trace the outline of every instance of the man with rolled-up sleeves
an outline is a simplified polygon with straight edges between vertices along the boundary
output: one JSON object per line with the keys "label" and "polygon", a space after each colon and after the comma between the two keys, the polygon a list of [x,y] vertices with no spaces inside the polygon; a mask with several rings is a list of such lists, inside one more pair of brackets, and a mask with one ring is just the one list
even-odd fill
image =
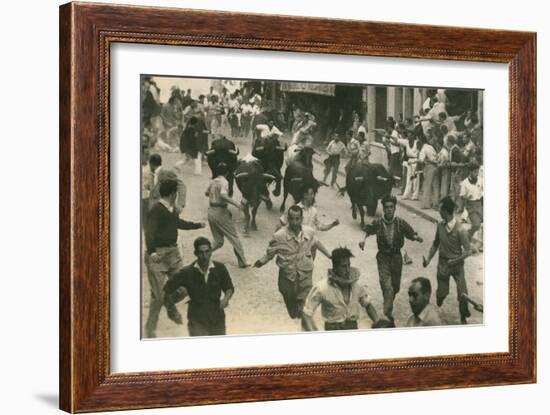
{"label": "man with rolled-up sleeves", "polygon": [[303,209],[296,204],[288,209],[288,224],[275,232],[263,257],[255,262],[254,266],[258,268],[264,265],[277,256],[277,264],[279,268],[278,287],[286,306],[288,314],[292,319],[301,319],[305,300],[312,286],[313,261],[312,248],[316,248],[328,258],[331,258],[331,254],[317,238],[314,229],[302,225],[303,219]]}

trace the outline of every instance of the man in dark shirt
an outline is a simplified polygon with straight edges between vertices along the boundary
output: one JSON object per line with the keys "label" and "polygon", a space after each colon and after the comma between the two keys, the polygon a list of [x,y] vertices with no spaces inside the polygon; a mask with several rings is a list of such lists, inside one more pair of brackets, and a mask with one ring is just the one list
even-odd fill
{"label": "man in dark shirt", "polygon": [[[145,257],[145,263],[147,268],[149,281],[151,288],[151,297],[148,317],[145,327],[147,337],[156,337],[155,333],[160,311],[163,305],[164,294],[163,289],[165,283],[178,271],[183,267],[182,259],[177,245],[178,229],[197,229],[206,227],[204,223],[196,223],[183,220],[179,217],[179,211],[173,207],[177,196],[178,183],[174,180],[168,179],[161,182],[159,187],[160,199],[150,210],[147,217],[145,230],[147,251]],[[178,324],[182,324],[181,316],[172,303],[167,309],[168,317]]]}
{"label": "man in dark shirt", "polygon": [[450,197],[445,197],[440,201],[439,210],[443,221],[437,224],[435,237],[427,259],[423,258],[423,266],[427,267],[434,255],[439,249],[439,259],[437,269],[437,285],[436,298],[437,304],[440,308],[449,293],[449,284],[451,275],[456,282],[460,316],[462,324],[467,324],[467,319],[470,315],[467,301],[463,295],[468,293],[464,270],[464,261],[471,253],[468,233],[454,216],[455,204]]}
{"label": "man in dark shirt", "polygon": [[387,195],[381,201],[384,213],[383,217],[375,220],[370,224],[366,225],[365,229],[366,233],[363,241],[359,243],[360,248],[364,250],[366,238],[372,235],[376,235],[377,239],[378,252],[376,256],[379,275],[379,280],[384,300],[384,313],[392,323],[393,321],[393,304],[396,294],[400,291],[403,260],[402,258],[401,249],[404,245],[405,238],[415,241],[422,242],[423,240],[405,220],[395,216],[395,210],[397,201],[395,196]]}
{"label": "man in dark shirt", "polygon": [[180,291],[190,298],[188,309],[188,327],[190,336],[225,335],[226,333],[224,309],[227,307],[234,292],[234,288],[229,274],[224,264],[215,261],[211,261],[212,249],[211,243],[207,238],[199,237],[194,242],[195,255],[197,260],[184,268],[165,284],[165,304],[173,304],[173,298]]}

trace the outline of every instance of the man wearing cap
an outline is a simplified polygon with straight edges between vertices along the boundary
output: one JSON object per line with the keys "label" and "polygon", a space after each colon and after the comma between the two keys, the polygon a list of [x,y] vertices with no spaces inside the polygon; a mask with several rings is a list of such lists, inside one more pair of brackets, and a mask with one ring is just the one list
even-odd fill
{"label": "man wearing cap", "polygon": [[405,238],[413,241],[422,242],[424,241],[411,226],[404,220],[394,215],[397,202],[395,196],[387,195],[381,201],[384,213],[382,217],[365,226],[365,237],[363,241],[359,243],[359,247],[364,250],[366,238],[372,235],[376,235],[378,250],[376,257],[379,275],[379,280],[384,300],[384,313],[390,321],[393,321],[393,303],[396,295],[400,289],[403,260],[401,250],[404,245]]}
{"label": "man wearing cap", "polygon": [[306,299],[302,315],[302,325],[305,331],[317,331],[318,328],[313,318],[314,313],[320,304],[323,319],[325,323],[325,330],[344,330],[357,329],[362,307],[364,308],[374,324],[378,321],[377,313],[371,302],[365,286],[358,284],[360,273],[358,269],[351,266],[350,259],[353,255],[348,248],[338,248],[333,250],[331,255],[333,268],[328,270],[328,278],[317,282],[312,288]]}

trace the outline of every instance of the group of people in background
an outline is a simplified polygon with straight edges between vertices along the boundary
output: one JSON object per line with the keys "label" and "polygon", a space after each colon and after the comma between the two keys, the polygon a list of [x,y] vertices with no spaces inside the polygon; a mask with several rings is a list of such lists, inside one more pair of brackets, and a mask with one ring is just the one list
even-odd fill
{"label": "group of people in background", "polygon": [[[421,209],[439,209],[439,201],[449,196],[455,204],[462,221],[469,221],[471,226],[468,232],[471,238],[480,231],[483,220],[483,136],[482,127],[477,113],[470,110],[464,111],[460,115],[450,116],[447,111],[447,99],[443,90],[431,90],[418,115],[410,119],[396,121],[393,117],[388,117],[383,133],[373,130],[374,140],[384,146],[387,154],[388,168],[400,189],[400,199],[405,200],[419,201]],[[325,148],[327,155],[325,160],[324,181],[331,175],[330,186],[337,185],[337,176],[342,158],[348,156],[346,171],[358,161],[368,163],[370,154],[367,127],[364,122],[359,121],[357,112],[353,111],[353,123],[346,128],[336,126],[330,136]],[[479,234],[473,247],[474,251],[482,249],[481,236]]]}
{"label": "group of people in background", "polygon": [[[225,237],[231,243],[240,268],[250,267],[227,205],[242,206],[229,196],[226,172],[222,166],[211,181],[205,195],[209,202],[208,219],[212,240],[202,236],[194,240],[195,261],[185,267],[177,246],[177,230],[202,229],[206,224],[182,220],[180,216],[186,202],[186,190],[178,170],[188,160],[193,160],[195,174],[201,175],[203,159],[212,138],[222,133],[222,127],[230,127],[232,137],[251,137],[252,147],[256,138],[287,133],[291,136],[290,145],[315,147],[312,131],[317,127],[316,115],[298,108],[293,109],[293,121],[288,130],[274,122],[262,105],[262,96],[254,89],[246,92],[210,89],[210,93],[193,98],[192,91],[173,88],[169,101],[161,105],[158,89],[152,79],[144,78],[142,85],[142,141],[143,151],[142,210],[146,244],[145,263],[151,288],[149,313],[145,326],[146,337],[155,337],[160,310],[165,306],[168,317],[177,324],[184,324],[175,304],[181,300],[189,301],[188,326],[190,336],[226,334],[224,311],[235,292],[229,271],[224,264],[211,260],[212,253],[223,246]],[[435,93],[429,96],[420,113],[411,120],[387,120],[384,133],[376,138],[387,150],[389,171],[399,180],[402,199],[421,200],[422,208],[439,210],[442,221],[437,224],[431,248],[422,262],[426,268],[438,251],[436,303],[440,308],[449,293],[450,277],[456,281],[461,323],[465,324],[469,315],[464,260],[475,251],[472,242],[483,221],[482,131],[478,117],[471,110],[453,118],[447,113],[443,94]],[[320,305],[325,330],[357,329],[361,309],[366,310],[375,327],[394,327],[393,304],[401,285],[403,260],[402,249],[406,239],[422,242],[423,238],[404,220],[395,215],[398,200],[390,194],[381,201],[383,216],[365,227],[365,239],[375,234],[378,248],[376,257],[383,300],[383,318],[379,317],[367,289],[359,284],[360,271],[351,265],[353,254],[345,247],[328,250],[320,240],[319,233],[339,225],[338,219],[324,225],[319,219],[314,205],[315,189],[304,189],[304,200],[289,208],[269,242],[264,256],[252,264],[259,269],[275,257],[279,269],[278,286],[290,318],[300,320],[303,330],[318,330],[312,315]],[[338,122],[325,146],[324,181],[335,187],[342,158],[347,157],[346,171],[359,163],[369,163],[368,127],[355,110],[349,128]],[[407,326],[441,325],[439,313],[430,300],[432,291],[430,280],[421,276],[413,280],[408,289],[411,314]],[[326,278],[314,284],[312,278],[317,250],[333,262]],[[160,154],[149,154],[151,149],[158,152],[181,152],[184,158],[171,169],[163,168]],[[464,210],[471,225],[467,231],[464,225]],[[365,244],[364,240],[358,243],[363,251]]]}

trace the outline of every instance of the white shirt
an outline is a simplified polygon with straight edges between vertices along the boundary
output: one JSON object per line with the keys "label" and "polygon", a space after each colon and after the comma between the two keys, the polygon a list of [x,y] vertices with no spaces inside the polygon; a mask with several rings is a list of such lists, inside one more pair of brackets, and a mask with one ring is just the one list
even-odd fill
{"label": "white shirt", "polygon": [[433,146],[427,143],[424,145],[420,151],[419,156],[419,161],[424,162],[428,161],[434,164],[438,163],[438,156],[436,151]]}
{"label": "white shirt", "polygon": [[142,167],[142,189],[141,194],[142,198],[148,198],[152,189],[153,189],[154,185],[154,175],[150,168],[149,164],[146,164],[146,165]]}
{"label": "white shirt", "polygon": [[274,126],[270,129],[268,125],[264,124],[260,124],[256,126],[256,129],[260,130],[260,134],[262,138],[268,137],[273,135],[280,136],[283,134],[276,126]]}
{"label": "white shirt", "polygon": [[420,151],[418,149],[418,140],[414,140],[412,146],[410,144],[408,139],[405,139],[402,138],[398,139],[399,144],[405,148],[407,157],[410,158],[418,158],[419,156]]}
{"label": "white shirt", "polygon": [[241,110],[243,114],[245,114],[250,115],[252,112],[252,107],[251,105],[247,103],[243,103],[241,106]]}
{"label": "white shirt", "polygon": [[469,201],[475,201],[480,200],[483,196],[483,183],[479,176],[476,183],[471,183],[468,177],[461,182],[460,189],[460,197]]}
{"label": "white shirt", "polygon": [[[302,225],[307,226],[315,230],[319,230],[320,226],[320,221],[318,217],[318,212],[316,206],[305,207],[302,201],[296,205],[302,208],[303,212],[303,218]],[[287,215],[288,214],[284,214],[280,219],[281,223],[286,226],[288,224]]]}
{"label": "white shirt", "polygon": [[[342,291],[338,286],[329,279],[332,271],[330,269],[328,278],[320,281],[314,284],[305,302],[303,314],[311,317],[319,305],[321,305],[321,313],[325,321],[329,323],[334,323],[343,322],[347,320],[359,320],[361,315],[361,308],[368,306],[371,302],[366,286],[361,285],[357,282],[351,283],[349,302],[345,301]],[[356,268],[352,268],[350,272],[358,276],[360,271]]]}
{"label": "white shirt", "polygon": [[[389,141],[390,147],[390,153],[392,154],[399,153],[400,151],[400,147],[397,143],[396,145],[393,140],[389,138],[385,138]],[[398,132],[394,129],[391,134],[391,137],[396,140],[399,140],[400,137]]]}
{"label": "white shirt", "polygon": [[330,155],[341,155],[344,150],[345,150],[345,144],[341,141],[337,142],[334,140],[332,140],[327,147],[327,153]]}
{"label": "white shirt", "polygon": [[445,147],[443,146],[438,154],[439,162],[440,165],[444,165],[446,163],[450,161],[450,154],[449,150]]}
{"label": "white shirt", "polygon": [[438,309],[431,304],[427,304],[426,306],[418,316],[412,315],[409,318],[406,325],[408,327],[438,326],[442,324]]}
{"label": "white shirt", "polygon": [[430,106],[430,98],[428,97],[424,102],[422,105],[422,109],[425,111],[427,110],[429,111],[431,107]]}

